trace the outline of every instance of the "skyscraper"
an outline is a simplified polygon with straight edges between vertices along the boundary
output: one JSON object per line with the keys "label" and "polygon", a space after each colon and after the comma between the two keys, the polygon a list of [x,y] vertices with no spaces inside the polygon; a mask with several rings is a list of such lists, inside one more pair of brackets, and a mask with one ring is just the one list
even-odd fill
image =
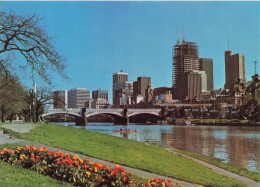
{"label": "skyscraper", "polygon": [[136,97],[139,94],[143,96],[144,98],[145,96],[145,91],[150,84],[151,87],[151,77],[139,77],[138,76],[137,81],[136,80],[133,84],[133,93]]}
{"label": "skyscraper", "polygon": [[128,79],[128,73],[127,73],[120,71],[121,72],[114,73],[113,76],[113,104],[117,106],[119,106],[120,105],[119,100],[120,94],[119,94],[121,89],[126,89],[131,91],[129,92],[133,92],[133,82],[129,82]]}
{"label": "skyscraper", "polygon": [[227,89],[233,90],[234,86],[237,81],[241,82],[245,82],[245,59],[244,54],[234,54],[233,56],[233,51],[225,51],[225,84],[224,88]]}
{"label": "skyscraper", "polygon": [[200,58],[199,61],[200,66],[200,70],[205,71],[205,72],[207,76],[207,91],[212,91],[214,89],[213,74],[213,59],[205,58]]}
{"label": "skyscraper", "polygon": [[199,70],[199,62],[198,47],[196,43],[192,42],[187,42],[183,40],[181,44],[178,42],[173,46],[172,51],[172,58],[173,64],[172,79],[173,93],[173,97],[174,99],[178,99],[183,98],[183,91],[187,93],[187,90],[183,90],[183,85],[187,83],[187,77],[186,73],[191,71],[194,70]]}

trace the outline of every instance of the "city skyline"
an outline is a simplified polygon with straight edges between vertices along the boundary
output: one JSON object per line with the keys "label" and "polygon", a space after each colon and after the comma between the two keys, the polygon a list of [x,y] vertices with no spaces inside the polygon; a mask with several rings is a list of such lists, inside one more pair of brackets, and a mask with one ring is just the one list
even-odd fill
{"label": "city skyline", "polygon": [[[180,29],[185,35],[186,41],[198,43],[199,51],[199,58],[212,58],[214,62],[214,89],[223,88],[225,83],[225,63],[224,52],[230,50],[245,55],[246,81],[250,80],[254,72],[254,60],[259,61],[259,40],[260,2],[1,2],[1,11],[12,11],[18,14],[35,14],[43,18],[42,23],[46,25],[47,29],[51,36],[58,36],[55,40],[57,49],[67,60],[68,67],[67,72],[71,79],[70,83],[65,81],[57,75],[54,76],[56,85],[55,90],[65,90],[75,87],[82,87],[92,90],[103,89],[109,91],[109,102],[112,102],[112,74],[122,69],[129,74],[129,81],[135,81],[137,77],[143,76],[152,77],[152,87],[171,86],[172,56],[171,50],[178,38],[182,40],[182,35],[177,36],[175,23],[180,22]],[[228,34],[230,39],[228,48]]]}

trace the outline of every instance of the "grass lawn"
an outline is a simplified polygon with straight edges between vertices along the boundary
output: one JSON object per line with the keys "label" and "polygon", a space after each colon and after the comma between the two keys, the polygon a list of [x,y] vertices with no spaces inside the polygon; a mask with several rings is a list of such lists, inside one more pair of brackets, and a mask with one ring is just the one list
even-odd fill
{"label": "grass lawn", "polygon": [[50,177],[42,175],[30,170],[22,168],[22,167],[11,165],[8,163],[0,161],[0,186],[3,187],[27,187],[44,186],[48,187],[53,186],[51,187],[60,186],[71,186],[70,184],[53,179]]}
{"label": "grass lawn", "polygon": [[105,160],[111,161],[132,167],[137,168],[166,176],[175,178],[186,181],[209,186],[245,186],[236,180],[217,173],[208,168],[186,158],[170,153],[163,148],[155,145],[147,145],[143,143],[128,139],[111,136],[104,134],[88,131],[84,129],[78,129],[74,128],[48,124],[49,125],[44,125],[35,129],[29,133],[18,135],[22,138],[64,149],[98,158]]}
{"label": "grass lawn", "polygon": [[233,172],[251,179],[257,182],[260,182],[260,175],[259,173],[250,171],[241,167],[236,166],[228,164],[229,163],[224,163],[217,159],[211,158],[204,156],[200,156],[202,155],[195,154],[185,151],[179,150],[175,150],[175,151],[186,155],[191,157],[199,159],[211,164],[227,170]]}

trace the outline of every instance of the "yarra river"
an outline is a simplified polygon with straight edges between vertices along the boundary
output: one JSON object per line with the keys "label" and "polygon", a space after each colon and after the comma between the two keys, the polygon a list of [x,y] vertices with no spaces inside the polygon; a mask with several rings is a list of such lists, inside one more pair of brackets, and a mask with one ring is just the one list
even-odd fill
{"label": "yarra river", "polygon": [[[137,124],[123,125],[115,125],[112,123],[88,123],[88,126],[75,126],[77,128],[83,128],[90,130],[135,140],[152,144],[156,144],[165,147],[175,148],[181,150],[183,150],[211,157],[220,159],[224,162],[239,166],[260,173],[260,127],[247,127],[225,126],[178,126],[170,125],[166,126],[158,125]],[[126,128],[137,131],[134,133],[121,134],[112,132],[115,130],[125,129]],[[72,126],[76,123],[69,123],[56,123],[59,124]]]}

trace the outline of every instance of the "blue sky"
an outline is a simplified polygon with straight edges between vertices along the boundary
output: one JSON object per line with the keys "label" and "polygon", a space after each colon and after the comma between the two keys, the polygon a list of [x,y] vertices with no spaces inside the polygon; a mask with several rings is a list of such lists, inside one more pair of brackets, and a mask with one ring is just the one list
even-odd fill
{"label": "blue sky", "polygon": [[29,14],[34,13],[43,18],[43,23],[51,36],[57,36],[55,46],[67,60],[68,67],[66,71],[72,81],[66,82],[57,75],[54,75],[55,89],[69,89],[75,87],[82,87],[94,90],[101,88],[109,91],[111,102],[112,86],[112,74],[121,70],[129,73],[129,81],[135,81],[138,76],[150,76],[152,80],[152,87],[171,86],[172,66],[172,47],[177,41],[175,22],[180,22],[181,28],[184,27],[186,41],[196,42],[199,47],[199,58],[213,58],[214,64],[214,89],[223,88],[225,80],[224,59],[224,51],[228,49],[227,37],[230,36],[230,49],[235,53],[245,53],[246,79],[250,80],[254,70],[254,60],[260,61],[260,2],[9,2],[3,1],[0,5],[2,10],[7,11],[11,10],[18,14]]}

